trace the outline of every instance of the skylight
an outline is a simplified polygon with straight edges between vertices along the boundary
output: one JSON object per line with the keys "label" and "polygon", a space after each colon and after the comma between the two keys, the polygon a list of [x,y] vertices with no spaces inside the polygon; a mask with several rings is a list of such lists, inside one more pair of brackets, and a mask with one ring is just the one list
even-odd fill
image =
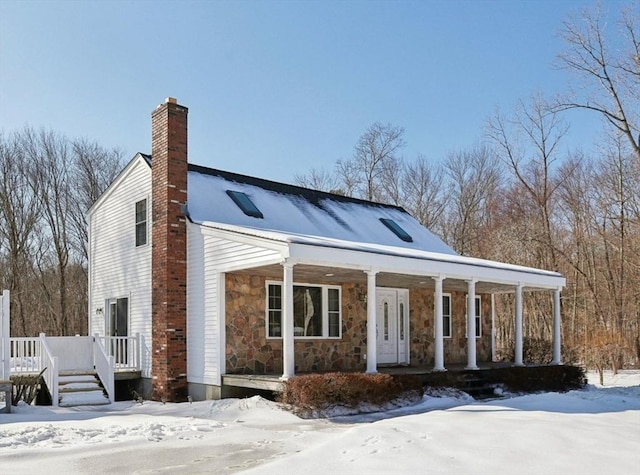
{"label": "skylight", "polygon": [[397,224],[394,220],[385,218],[380,218],[380,221],[397,236],[402,240],[406,242],[413,242],[412,237],[401,227]]}
{"label": "skylight", "polygon": [[263,214],[261,212],[246,194],[238,191],[226,190],[226,192],[228,195],[234,202],[244,213],[249,216],[259,218],[263,218]]}

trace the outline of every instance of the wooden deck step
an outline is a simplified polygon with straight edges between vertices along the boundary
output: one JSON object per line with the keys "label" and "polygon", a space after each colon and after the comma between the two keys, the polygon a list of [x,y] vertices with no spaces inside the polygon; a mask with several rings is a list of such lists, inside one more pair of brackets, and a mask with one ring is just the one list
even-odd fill
{"label": "wooden deck step", "polygon": [[63,373],[59,378],[58,390],[59,400],[59,406],[64,407],[68,407],[88,405],[104,405],[110,403],[100,383],[99,379],[95,373],[79,372],[72,372],[70,373]]}

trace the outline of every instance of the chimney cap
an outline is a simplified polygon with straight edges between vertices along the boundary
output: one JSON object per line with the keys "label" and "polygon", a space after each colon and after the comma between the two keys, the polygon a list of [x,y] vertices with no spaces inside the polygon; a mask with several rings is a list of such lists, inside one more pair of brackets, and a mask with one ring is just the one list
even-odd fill
{"label": "chimney cap", "polygon": [[177,104],[177,99],[173,97],[168,97],[165,99],[165,103]]}

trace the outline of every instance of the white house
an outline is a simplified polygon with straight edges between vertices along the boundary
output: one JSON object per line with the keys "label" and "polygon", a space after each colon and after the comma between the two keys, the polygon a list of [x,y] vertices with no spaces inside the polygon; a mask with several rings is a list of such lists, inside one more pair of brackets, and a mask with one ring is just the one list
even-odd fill
{"label": "white house", "polygon": [[433,370],[445,370],[447,364],[460,363],[473,370],[482,361],[492,361],[492,294],[508,292],[515,293],[515,365],[522,365],[522,291],[550,291],[554,298],[554,362],[560,364],[560,292],[566,281],[562,275],[549,271],[460,256],[401,208],[380,204],[203,167],[187,163],[187,109],[170,97],[152,113],[152,154],[137,154],[89,211],[89,334],[142,336],[142,376],[155,399],[184,400],[189,393],[194,399],[224,397],[225,377],[232,375],[279,375],[285,380],[300,372],[334,370],[359,370],[374,373],[380,365],[433,366]]}

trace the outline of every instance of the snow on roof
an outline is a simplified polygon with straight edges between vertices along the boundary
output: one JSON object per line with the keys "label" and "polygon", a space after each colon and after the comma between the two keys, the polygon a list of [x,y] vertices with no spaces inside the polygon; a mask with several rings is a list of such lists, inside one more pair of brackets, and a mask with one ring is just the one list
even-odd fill
{"label": "snow on roof", "polygon": [[[457,255],[457,253],[400,207],[376,203],[246,176],[193,165],[189,165],[188,182],[188,208],[190,219],[197,224],[212,224],[217,223],[264,231],[289,234],[299,241],[303,236],[358,243],[398,247],[449,255]],[[244,193],[262,214],[262,218],[246,215],[227,191]],[[412,238],[411,242],[403,240],[384,224],[381,219],[392,220]]]}

